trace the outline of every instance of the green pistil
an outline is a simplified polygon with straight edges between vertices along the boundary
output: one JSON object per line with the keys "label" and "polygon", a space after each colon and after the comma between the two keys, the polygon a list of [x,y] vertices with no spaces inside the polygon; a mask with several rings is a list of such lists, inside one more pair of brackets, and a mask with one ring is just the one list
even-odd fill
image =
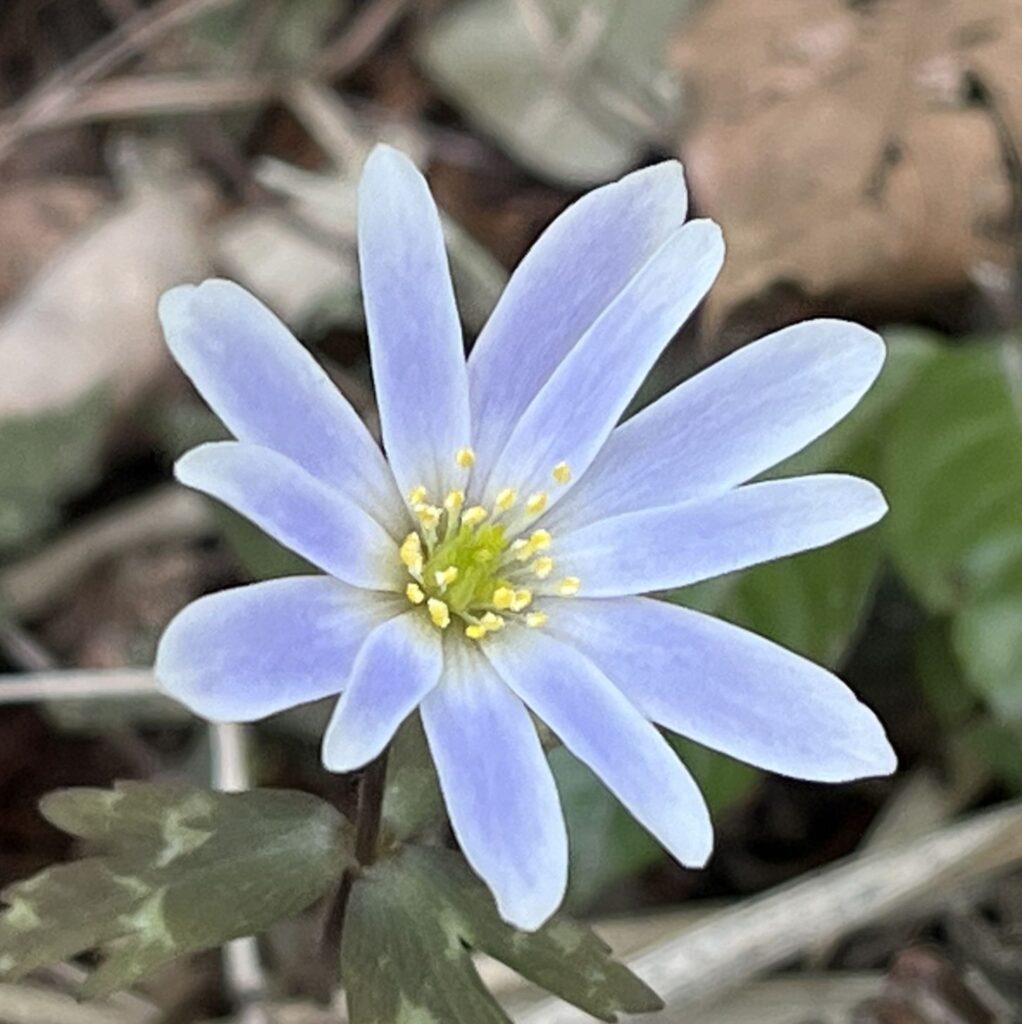
{"label": "green pistil", "polygon": [[[429,596],[437,596],[446,602],[452,613],[460,613],[476,608],[490,606],[495,588],[510,585],[498,575],[502,561],[501,556],[507,547],[504,528],[501,524],[483,524],[475,528],[462,524],[456,532],[446,537],[430,552],[423,571],[424,588]],[[441,594],[435,583],[436,573],[453,566],[458,570],[457,579]]]}

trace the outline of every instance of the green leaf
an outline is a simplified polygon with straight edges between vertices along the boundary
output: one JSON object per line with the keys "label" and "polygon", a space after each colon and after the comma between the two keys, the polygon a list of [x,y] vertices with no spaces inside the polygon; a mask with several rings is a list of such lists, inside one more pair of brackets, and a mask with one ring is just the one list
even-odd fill
{"label": "green leaf", "polygon": [[416,711],[401,727],[390,749],[385,794],[382,811],[384,828],[396,839],[402,841],[421,836],[442,826],[446,821],[445,805],[434,765],[429,751],[420,717]]}
{"label": "green leaf", "polygon": [[667,38],[696,4],[695,0],[653,0],[643,5],[642,17],[635,17],[627,5],[599,0],[553,0],[534,7],[535,15],[529,18],[522,5],[496,0],[469,0],[453,6],[434,22],[418,51],[427,72],[459,108],[529,168],[546,177],[572,185],[592,185],[617,176],[632,166],[651,144],[672,137],[679,114],[681,85],[669,72],[664,59]]}
{"label": "green leaf", "polygon": [[87,842],[96,852],[84,859],[45,870],[4,890],[2,897],[9,907],[0,917],[0,976],[14,979],[37,967],[96,949],[105,959],[85,987],[85,995],[102,995],[131,984],[154,967],[189,951],[212,947],[239,936],[257,933],[280,919],[302,911],[333,885],[351,862],[349,828],[336,810],[318,798],[295,791],[259,790],[230,794],[141,783],[118,783],[113,790],[71,788],[48,795],[40,804],[44,816],[60,829]]}
{"label": "green leaf", "polygon": [[1005,376],[1001,346],[976,344],[962,349],[935,349],[936,356],[903,397],[894,419],[886,448],[883,482],[891,507],[887,522],[888,545],[898,568],[919,599],[933,612],[954,612],[960,607],[964,592],[972,586],[983,585],[980,576],[999,571],[994,564],[974,563],[977,546],[1018,531],[1022,506],[1022,423]]}
{"label": "green leaf", "polygon": [[59,510],[59,503],[89,484],[97,474],[103,439],[110,417],[109,389],[101,384],[66,408],[7,418],[0,421],[0,552],[11,549],[39,535],[52,524]]}
{"label": "green leaf", "polygon": [[[569,833],[570,867],[567,907],[577,914],[588,910],[605,891],[624,882],[662,860],[666,855],[662,847],[633,817],[588,768],[560,746],[551,752],[549,758],[557,783]],[[696,779],[713,816],[722,814],[747,796],[760,776],[756,769],[678,736],[667,734],[667,738]]]}
{"label": "green leaf", "polygon": [[352,1024],[510,1024],[509,1019],[484,988],[473,967],[468,947],[490,954],[530,980],[603,1021],[614,1021],[618,1012],[639,1013],[660,1009],[663,1003],[643,982],[609,956],[609,948],[590,930],[559,914],[535,933],[520,932],[501,921],[489,892],[456,853],[438,848],[406,847],[397,855],[368,868],[354,883],[345,919],[342,946],[342,970]]}
{"label": "green leaf", "polygon": [[[883,558],[883,531],[874,527],[828,546],[672,592],[668,599],[719,616],[769,638],[813,660],[835,668],[840,663],[867,612]],[[914,334],[891,334],[887,361],[877,382],[852,413],[828,433],[765,475],[772,478],[823,472],[847,472],[875,480],[880,476],[885,436],[904,395],[934,358],[935,348],[929,340]]]}

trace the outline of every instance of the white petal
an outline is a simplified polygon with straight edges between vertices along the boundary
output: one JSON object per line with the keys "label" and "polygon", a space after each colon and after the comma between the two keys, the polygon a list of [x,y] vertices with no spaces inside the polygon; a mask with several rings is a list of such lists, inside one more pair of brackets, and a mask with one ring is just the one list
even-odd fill
{"label": "white petal", "polygon": [[379,523],[339,492],[329,488],[286,458],[271,449],[235,442],[220,442],[201,445],[178,460],[174,473],[182,483],[217,498],[259,526],[279,542],[337,578],[357,586],[383,590],[399,590],[401,574],[396,544]]}
{"label": "white petal", "polygon": [[551,470],[566,461],[577,478],[587,469],[663,349],[703,297],[722,265],[724,249],[719,229],[710,221],[694,221],[677,230],[635,276],[560,364],[521,417],[483,488],[487,505],[501,488],[511,486],[524,493],[550,489],[550,505],[566,493],[565,486],[553,487]]}
{"label": "white petal", "polygon": [[577,647],[615,683],[646,717],[700,743],[767,770],[803,779],[836,782],[892,773],[897,761],[878,719],[840,679],[815,664],[759,636],[709,616],[664,602],[641,598],[553,601],[547,630]]}
{"label": "white petal", "polygon": [[390,463],[403,494],[422,484],[435,496],[450,488],[456,473],[455,454],[470,443],[468,391],[463,342],[438,213],[424,179],[409,159],[396,150],[380,145],[368,157],[359,188],[358,211],[358,245],[363,294],[383,439]]}
{"label": "white petal", "polygon": [[205,718],[217,721],[250,721],[342,691],[362,641],[375,626],[404,609],[404,601],[348,586],[328,577],[297,577],[263,582],[211,594],[188,605],[173,618],[160,640],[154,670],[159,688]]}
{"label": "white petal", "polygon": [[309,353],[269,309],[236,283],[212,279],[197,286],[180,286],[163,294],[158,311],[171,353],[216,414],[239,440],[277,450],[325,483],[339,490],[395,532],[405,527],[406,515],[384,456],[353,409]]}
{"label": "white petal", "polygon": [[613,431],[585,477],[559,507],[550,525],[554,528],[575,528],[612,515],[675,504],[726,490],[747,481],[799,451],[849,413],[877,377],[884,360],[885,347],[881,337],[853,323],[815,319],[778,331],[736,352],[688,380]]}
{"label": "white petal", "polygon": [[583,654],[539,630],[527,631],[523,629],[487,641],[487,654],[508,686],[556,733],[569,751],[586,763],[641,824],[651,832],[683,865],[703,866],[712,850],[712,827],[706,805],[692,777],[664,739],[614,685]]}
{"label": "white petal", "polygon": [[555,553],[559,574],[579,577],[583,597],[609,597],[647,593],[686,585],[806,550],[823,546],[877,522],[888,508],[880,491],[872,484],[859,478],[834,474],[800,477],[752,484],[718,495],[671,507],[628,513],[599,521],[557,539]]}
{"label": "white petal", "polygon": [[455,834],[468,861],[494,893],[500,913],[509,923],[526,930],[536,929],[556,910],[565,893],[568,867],[567,836],[554,781],[531,719],[519,700],[507,688],[481,654],[464,643],[447,643],[448,658],[444,680],[422,703],[422,719]]}
{"label": "white petal", "polygon": [[657,250],[684,221],[687,205],[683,171],[677,161],[665,161],[592,191],[574,203],[549,226],[520,263],[473,348],[468,364],[474,440],[480,466],[488,470],[505,444],[518,419],[565,356]]}
{"label": "white petal", "polygon": [[443,665],[441,635],[419,612],[407,612],[381,624],[367,638],[355,661],[348,684],[338,703],[324,736],[322,752],[323,765],[331,772],[349,772],[366,764],[381,753],[404,720],[439,681]]}

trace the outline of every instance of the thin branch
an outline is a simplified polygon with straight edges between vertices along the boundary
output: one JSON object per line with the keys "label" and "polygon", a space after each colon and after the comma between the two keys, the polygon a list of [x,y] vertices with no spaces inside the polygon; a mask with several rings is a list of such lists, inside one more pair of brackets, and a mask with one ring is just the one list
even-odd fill
{"label": "thin branch", "polygon": [[[264,1004],[267,991],[266,979],[261,963],[257,940],[253,935],[231,940],[223,947],[222,956],[225,981],[233,1002],[240,1010],[238,1024],[270,1024],[271,1018]],[[211,777],[214,788],[227,792],[239,792],[252,787],[247,734],[245,727],[239,724],[213,723],[209,727],[211,758]]]}
{"label": "thin branch", "polygon": [[[379,757],[365,768],[359,781],[358,805],[356,821],[355,858],[359,868],[373,863],[376,858],[381,827],[383,801],[385,790],[388,753],[386,749]],[[328,911],[324,926],[322,944],[326,955],[334,964],[338,961],[343,935],[344,920],[352,888],[358,869],[344,873],[333,902]]]}
{"label": "thin branch", "polygon": [[[163,699],[156,689],[152,671],[148,669],[125,668],[99,670],[77,669],[7,675],[0,676],[0,706],[53,701],[106,699],[113,698],[151,697]],[[166,697],[169,707],[177,706]]]}
{"label": "thin branch", "polygon": [[411,0],[374,0],[356,15],[347,29],[338,39],[323,50],[313,68],[314,75],[330,79],[342,77],[356,68],[367,58],[412,6]]}
{"label": "thin branch", "polygon": [[[1022,802],[1013,802],[892,849],[851,858],[714,915],[681,934],[653,946],[629,961],[628,966],[664,998],[671,1021],[680,1013],[719,996],[821,944],[897,913],[921,913],[945,902],[953,890],[1018,863],[1022,856]],[[590,1018],[549,998],[519,1017],[520,1024],[580,1024]]]}
{"label": "thin branch", "polygon": [[173,485],[166,485],[141,498],[122,503],[70,530],[44,550],[0,571],[0,599],[7,610],[22,619],[31,619],[46,610],[52,602],[71,589],[92,568],[130,548],[151,544],[198,539],[212,530],[212,520],[208,505],[200,496]]}

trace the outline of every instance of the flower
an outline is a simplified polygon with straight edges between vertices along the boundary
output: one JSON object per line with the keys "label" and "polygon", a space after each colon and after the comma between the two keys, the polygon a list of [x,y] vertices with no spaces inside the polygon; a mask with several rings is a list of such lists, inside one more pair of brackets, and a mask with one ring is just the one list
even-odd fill
{"label": "flower", "polygon": [[385,457],[349,404],[280,321],[238,285],[218,280],[173,289],[161,300],[160,316],[173,355],[237,440],[203,445],[176,463],[178,479],[234,508],[327,574],[262,582],[203,597],[179,612],[161,639],[155,670],[161,688],[207,719],[244,722],[340,692],[321,750],[328,770],[353,771],[379,755],[404,719],[418,707],[455,833],[467,860],[492,889],[503,917],[520,928],[537,928],[561,902],[567,877],[567,838],[558,796],[530,712],[546,723],[681,863],[699,867],[712,851],[712,824],[697,786],[653,722],[759,767],[799,778],[836,782],[893,772],[896,760],[877,718],[831,673],[751,633],[695,611],[642,596],[823,545],[878,521],[887,507],[875,485],[847,475],[821,475],[747,483],[830,428],[854,406],[879,373],[885,349],[877,335],[851,323],[820,319],[781,330],[725,358],[619,426],[621,415],[661,351],[707,291],[724,261],[721,234],[707,219],[684,222],[686,197],[681,165],[666,161],[589,193],[555,221],[522,261],[467,361],[437,213],[423,177],[400,152],[379,146],[367,160],[359,193],[359,257]]}

